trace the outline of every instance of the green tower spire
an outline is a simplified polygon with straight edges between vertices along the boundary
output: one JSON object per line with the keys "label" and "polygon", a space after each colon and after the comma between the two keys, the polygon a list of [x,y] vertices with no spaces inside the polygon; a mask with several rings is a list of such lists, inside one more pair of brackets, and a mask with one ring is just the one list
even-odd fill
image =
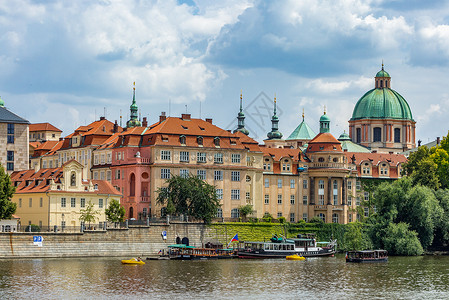
{"label": "green tower spire", "polygon": [[4,107],[4,102],[1,98],[0,96],[0,107]]}
{"label": "green tower spire", "polygon": [[133,84],[133,99],[132,103],[130,107],[130,120],[128,120],[127,124],[127,128],[141,126],[141,122],[138,119],[138,107],[136,103],[135,96],[135,81]]}
{"label": "green tower spire", "polygon": [[326,109],[324,106],[324,114],[321,116],[320,121],[320,133],[329,133],[330,131],[330,119],[326,114]]}
{"label": "green tower spire", "polygon": [[281,139],[283,135],[278,129],[279,118],[278,117],[276,114],[276,95],[274,98],[274,113],[271,120],[272,122],[272,130],[267,135],[268,139]]}
{"label": "green tower spire", "polygon": [[243,112],[242,103],[242,92],[241,90],[240,99],[240,111],[239,111],[237,119],[238,119],[238,126],[236,130],[234,130],[234,133],[238,131],[241,132],[246,135],[249,135],[249,131],[245,128],[244,122],[245,116]]}

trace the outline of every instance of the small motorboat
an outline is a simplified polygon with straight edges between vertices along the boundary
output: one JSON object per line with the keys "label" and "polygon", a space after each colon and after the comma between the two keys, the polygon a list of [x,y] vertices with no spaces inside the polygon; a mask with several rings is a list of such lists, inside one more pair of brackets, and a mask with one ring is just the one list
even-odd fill
{"label": "small motorboat", "polygon": [[289,260],[305,260],[305,257],[301,256],[297,254],[293,254],[295,255],[286,256],[286,259]]}
{"label": "small motorboat", "polygon": [[140,259],[134,258],[133,259],[123,260],[121,260],[121,263],[124,264],[141,265],[143,265],[146,263]]}

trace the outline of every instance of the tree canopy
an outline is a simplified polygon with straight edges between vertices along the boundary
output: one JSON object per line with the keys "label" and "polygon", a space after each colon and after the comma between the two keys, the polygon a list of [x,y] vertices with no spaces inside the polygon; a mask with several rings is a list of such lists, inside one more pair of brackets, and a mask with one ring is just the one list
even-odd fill
{"label": "tree canopy", "polygon": [[5,171],[2,165],[0,165],[0,219],[10,219],[15,212],[17,207],[17,204],[11,201],[11,199],[15,191],[15,187],[12,186],[10,177]]}
{"label": "tree canopy", "polygon": [[171,178],[166,180],[167,186],[158,189],[157,203],[164,205],[166,205],[166,212],[169,214],[185,214],[204,221],[206,223],[210,223],[212,219],[216,216],[218,208],[220,208],[220,201],[217,196],[215,187],[207,183],[196,176],[190,174],[187,176],[171,176]]}
{"label": "tree canopy", "polygon": [[94,209],[94,205],[90,200],[85,209],[81,209],[80,212],[80,216],[79,218],[81,222],[88,223],[89,228],[90,226],[90,224],[94,222],[98,219],[99,211],[98,211]]}
{"label": "tree canopy", "polygon": [[105,213],[108,221],[116,223],[117,222],[123,222],[125,217],[125,211],[124,207],[120,205],[119,201],[115,199],[112,199],[109,204],[108,208],[106,208]]}

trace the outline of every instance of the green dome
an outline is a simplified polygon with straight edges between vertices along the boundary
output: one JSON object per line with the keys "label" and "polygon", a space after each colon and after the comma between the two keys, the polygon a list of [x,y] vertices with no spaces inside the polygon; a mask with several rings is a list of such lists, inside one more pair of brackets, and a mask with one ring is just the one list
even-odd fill
{"label": "green dome", "polygon": [[4,102],[1,98],[0,96],[0,107],[4,107]]}
{"label": "green dome", "polygon": [[405,99],[397,92],[389,88],[377,88],[369,91],[362,97],[360,99],[355,106],[351,120],[366,119],[386,119],[413,120],[412,114],[409,106]]}
{"label": "green dome", "polygon": [[320,122],[330,122],[330,118],[328,117],[326,113],[324,113],[320,118]]}
{"label": "green dome", "polygon": [[351,139],[347,133],[345,132],[343,133],[339,136],[338,140],[341,141],[351,140]]}
{"label": "green dome", "polygon": [[376,77],[390,77],[390,75],[382,68],[383,69],[379,71],[376,75]]}

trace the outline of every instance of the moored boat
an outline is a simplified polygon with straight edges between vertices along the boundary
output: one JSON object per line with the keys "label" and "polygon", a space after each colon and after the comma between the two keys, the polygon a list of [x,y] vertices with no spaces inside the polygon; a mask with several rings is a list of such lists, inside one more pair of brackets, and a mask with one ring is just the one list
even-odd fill
{"label": "moored boat", "polygon": [[361,251],[348,251],[346,254],[346,262],[364,263],[371,262],[384,262],[388,261],[388,254],[386,250],[365,250]]}
{"label": "moored boat", "polygon": [[304,236],[298,235],[298,238],[286,239],[275,236],[268,242],[241,242],[239,246],[238,255],[239,258],[284,258],[288,256],[296,254],[303,257],[311,257],[330,256],[335,254],[336,240],[332,241],[321,247],[317,245],[316,239],[311,236]]}
{"label": "moored boat", "polygon": [[121,263],[124,264],[140,265],[144,265],[145,263],[145,262],[139,259],[135,258],[131,259],[125,260],[121,260]]}
{"label": "moored boat", "polygon": [[286,260],[294,260],[298,261],[301,260],[305,260],[305,257],[295,254],[293,255],[286,256]]}

